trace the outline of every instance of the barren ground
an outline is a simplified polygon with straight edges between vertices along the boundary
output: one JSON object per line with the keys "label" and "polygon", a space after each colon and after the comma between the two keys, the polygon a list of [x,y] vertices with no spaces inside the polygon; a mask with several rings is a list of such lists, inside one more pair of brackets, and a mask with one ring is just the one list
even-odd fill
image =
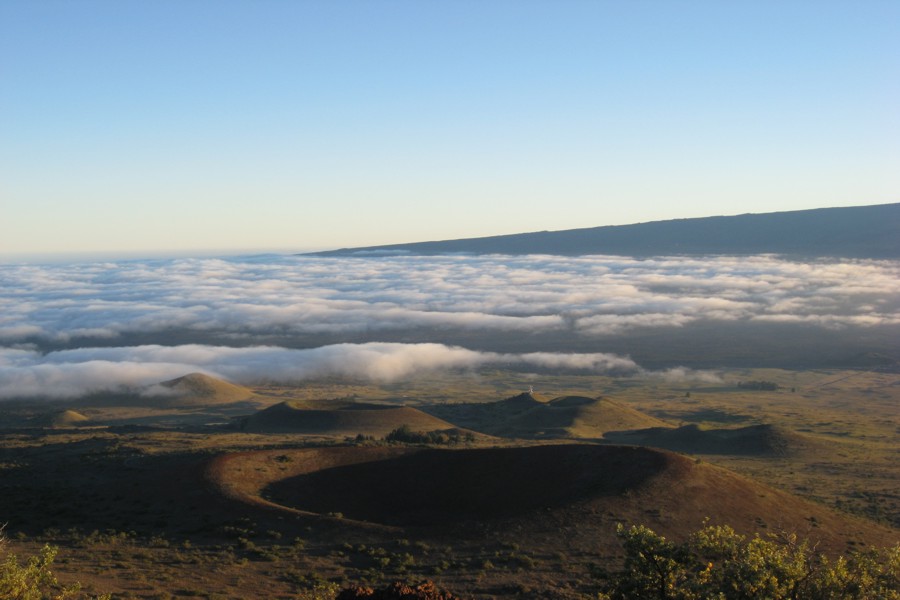
{"label": "barren ground", "polygon": [[[716,385],[588,376],[560,377],[497,371],[439,376],[381,387],[326,380],[299,387],[256,387],[253,402],[188,408],[63,404],[0,405],[0,468],[3,489],[0,511],[16,551],[32,554],[43,542],[61,546],[55,569],[63,580],[81,580],[89,588],[127,598],[289,598],[321,579],[348,582],[427,577],[470,597],[585,597],[592,591],[591,564],[612,564],[620,554],[613,533],[617,522],[642,522],[673,538],[684,535],[708,517],[730,523],[740,530],[765,534],[788,528],[821,539],[830,552],[900,540],[900,459],[900,375],[859,371],[791,371],[787,370],[726,371]],[[449,422],[474,429],[491,414],[476,405],[521,394],[531,384],[544,401],[563,396],[603,397],[671,426],[694,424],[706,430],[770,424],[816,444],[817,451],[769,455],[716,453],[687,455],[594,445],[597,440],[479,437],[477,441],[439,449],[346,440],[344,436],[246,432],[232,426],[238,419],[287,399],[325,408],[335,398],[412,406]],[[84,427],[45,429],[47,414],[71,408],[90,419]],[[778,391],[755,391],[737,388],[738,381],[777,381]]]}

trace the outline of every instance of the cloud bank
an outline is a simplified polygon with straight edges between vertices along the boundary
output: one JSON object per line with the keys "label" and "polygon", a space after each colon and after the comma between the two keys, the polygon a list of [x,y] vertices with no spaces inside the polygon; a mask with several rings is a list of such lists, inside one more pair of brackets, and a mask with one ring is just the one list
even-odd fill
{"label": "cloud bank", "polygon": [[[127,385],[147,385],[198,370],[239,382],[268,378],[288,382],[326,374],[386,381],[436,369],[472,368],[492,364],[597,372],[635,372],[641,369],[629,359],[603,352],[605,340],[649,330],[677,330],[690,325],[739,323],[769,327],[793,323],[831,331],[854,328],[860,331],[900,325],[900,261],[791,262],[771,256],[633,259],[625,257],[491,256],[400,256],[349,258],[270,256],[236,259],[178,259],[55,265],[0,265],[0,397],[70,396]],[[466,349],[471,344],[441,340],[446,332],[466,334],[461,339],[506,341],[501,353]],[[563,354],[524,351],[542,348],[542,334],[564,342],[555,347]],[[670,371],[664,378],[700,377],[696,372]],[[443,343],[383,343],[394,340]],[[575,345],[585,353],[564,353]]]}
{"label": "cloud bank", "polygon": [[380,382],[392,381],[438,370],[472,369],[489,365],[496,365],[597,373],[635,374],[641,372],[640,367],[628,358],[602,353],[579,354],[531,353],[515,354],[482,352],[437,344],[368,343],[364,344],[340,344],[301,350],[267,346],[240,348],[201,345],[114,347],[56,351],[43,355],[35,351],[20,349],[0,349],[0,398],[76,398],[92,393],[144,387],[192,372],[201,372],[233,381],[247,383],[263,381],[295,382],[317,377],[336,376]]}
{"label": "cloud bank", "polygon": [[413,329],[514,333],[569,332],[583,338],[618,334],[642,328],[679,327],[700,321],[735,321],[769,323],[802,323],[828,328],[900,325],[900,263],[895,261],[791,262],[767,256],[745,257],[632,259],[620,257],[481,256],[335,258],[270,256],[253,259],[202,259],[36,266],[0,265],[0,345],[40,341],[64,344],[77,339],[109,340],[112,345],[120,336],[171,331],[234,337],[363,334],[376,341],[380,333]]}

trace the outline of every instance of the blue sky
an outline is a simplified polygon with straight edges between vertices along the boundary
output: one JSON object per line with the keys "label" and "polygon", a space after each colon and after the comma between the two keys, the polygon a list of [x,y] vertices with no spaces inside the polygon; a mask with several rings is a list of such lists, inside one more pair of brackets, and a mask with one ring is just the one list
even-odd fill
{"label": "blue sky", "polygon": [[0,4],[0,257],[102,253],[121,256],[173,252],[300,250],[618,224],[672,218],[898,202],[900,196],[900,2],[653,2],[155,1],[5,1]]}

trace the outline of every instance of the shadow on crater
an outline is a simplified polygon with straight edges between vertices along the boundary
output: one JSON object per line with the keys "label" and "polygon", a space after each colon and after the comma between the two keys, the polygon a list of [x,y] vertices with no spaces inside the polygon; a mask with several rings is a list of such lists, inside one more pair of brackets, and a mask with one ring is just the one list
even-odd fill
{"label": "shadow on crater", "polygon": [[583,445],[551,445],[527,447],[454,450],[421,449],[399,456],[332,467],[288,478],[268,485],[262,495],[281,505],[322,514],[339,513],[350,519],[396,526],[429,526],[512,517],[537,509],[557,507],[600,496],[615,496],[635,487],[665,469],[671,459],[669,455],[645,448]]}

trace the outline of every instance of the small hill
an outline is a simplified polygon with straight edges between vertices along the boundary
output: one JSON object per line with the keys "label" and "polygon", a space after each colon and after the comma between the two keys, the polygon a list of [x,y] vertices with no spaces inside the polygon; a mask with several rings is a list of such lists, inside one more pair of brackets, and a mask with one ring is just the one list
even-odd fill
{"label": "small hill", "polygon": [[519,412],[535,408],[543,405],[544,401],[539,399],[533,394],[529,392],[525,392],[505,399],[495,403],[494,407],[503,410],[507,410],[513,412]]}
{"label": "small hill", "polygon": [[475,238],[341,249],[314,254],[328,256],[354,256],[403,254],[432,255],[449,253],[590,255],[594,254],[641,256],[678,255],[746,255],[771,253],[803,258],[826,257],[900,259],[900,203],[867,206],[845,207],[669,220],[616,226],[606,226],[558,231],[546,231]]}
{"label": "small hill", "polygon": [[563,396],[546,402],[530,393],[524,393],[495,402],[433,405],[426,408],[429,413],[463,427],[494,436],[511,438],[552,439],[580,438],[599,439],[608,431],[665,427],[667,423],[609,399],[580,396]]}
{"label": "small hill", "polygon": [[650,446],[688,453],[697,454],[748,455],[757,456],[780,457],[795,456],[808,451],[821,449],[821,445],[807,437],[780,427],[765,424],[729,429],[703,429],[694,424],[674,428],[665,428],[659,427],[630,431],[608,432],[605,438],[613,442]]}
{"label": "small hill", "polygon": [[844,361],[840,366],[884,372],[900,373],[900,360],[884,354],[875,352],[862,352]]}
{"label": "small hill", "polygon": [[665,426],[665,422],[608,399],[577,396],[565,396],[543,403],[539,403],[511,417],[504,422],[496,424],[494,434],[509,437],[540,438],[602,438],[607,431]]}
{"label": "small hill", "polygon": [[147,403],[160,407],[181,408],[230,404],[254,399],[254,393],[247,388],[237,385],[200,373],[192,373],[187,375],[158,384],[142,390],[140,396]]}
{"label": "small hill", "polygon": [[531,393],[522,393],[498,401],[466,403],[437,403],[422,407],[423,411],[440,419],[454,423],[456,426],[489,435],[502,435],[497,433],[504,424],[514,417],[537,407],[543,406],[545,402]]}
{"label": "small hill", "polygon": [[69,409],[54,413],[45,417],[47,426],[54,428],[67,428],[83,426],[89,424],[90,420],[88,417],[74,410]]}
{"label": "small hill", "polygon": [[332,409],[309,408],[304,405],[292,402],[281,402],[258,412],[244,420],[241,425],[242,430],[260,433],[298,433],[324,435],[353,435],[360,434],[381,437],[404,425],[415,431],[430,431],[454,429],[454,425],[411,407],[357,403],[359,404],[339,405]]}

